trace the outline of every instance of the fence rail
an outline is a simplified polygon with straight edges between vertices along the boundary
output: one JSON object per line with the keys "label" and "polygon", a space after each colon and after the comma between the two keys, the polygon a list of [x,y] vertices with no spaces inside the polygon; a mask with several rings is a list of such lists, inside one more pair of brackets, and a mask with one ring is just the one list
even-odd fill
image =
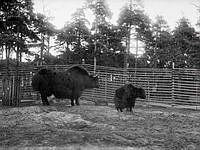
{"label": "fence rail", "polygon": [[[132,83],[136,86],[139,86],[144,88],[146,92],[147,98],[146,100],[142,100],[140,101],[150,102],[163,103],[168,104],[187,105],[200,106],[200,70],[194,69],[165,69],[143,68],[136,68],[138,69],[130,68],[126,70],[122,68],[105,67],[101,66],[97,66],[97,72],[100,78],[100,88],[91,90],[85,90],[82,96],[88,99],[97,102],[112,102],[115,90],[119,87],[128,82]],[[20,67],[19,73],[21,78],[20,84],[21,86],[21,100],[36,100],[36,92],[33,91],[31,85],[31,79],[34,73],[36,73],[41,67]],[[71,65],[48,65],[41,68],[48,68],[59,71],[68,69]],[[2,97],[3,85],[2,81],[5,74],[5,68],[0,68],[0,100]],[[93,65],[83,65],[89,72],[93,72]],[[11,78],[14,76],[15,70],[11,70],[10,74]]]}

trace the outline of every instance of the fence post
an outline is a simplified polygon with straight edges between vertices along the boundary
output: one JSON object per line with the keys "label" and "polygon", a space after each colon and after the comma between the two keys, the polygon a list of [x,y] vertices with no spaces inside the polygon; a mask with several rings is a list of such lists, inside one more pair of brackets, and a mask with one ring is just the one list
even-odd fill
{"label": "fence post", "polygon": [[198,85],[196,80],[196,110],[198,110]]}
{"label": "fence post", "polygon": [[14,85],[13,89],[14,93],[13,94],[13,106],[19,106],[21,100],[20,99],[20,79],[19,75],[15,76],[14,76],[13,80],[14,82],[13,87]]}
{"label": "fence post", "polygon": [[6,76],[3,76],[2,82],[3,86],[2,84],[3,88],[2,86],[3,90],[2,105],[7,106],[9,105],[10,95],[9,97],[10,89],[10,80],[8,76],[4,77]]}
{"label": "fence post", "polygon": [[107,75],[106,73],[105,80],[105,91],[104,100],[107,101]]}
{"label": "fence post", "polygon": [[19,88],[16,88],[17,84],[16,86],[17,82],[16,84],[16,77],[14,76],[4,76],[2,81],[3,87],[3,92],[2,105],[7,106],[17,106],[19,105],[19,101],[16,100],[19,100]]}
{"label": "fence post", "polygon": [[175,73],[174,64],[172,67],[172,97],[171,106],[174,107],[175,103],[175,95],[174,97],[175,89],[175,82],[174,84],[175,80],[175,76],[174,78]]}
{"label": "fence post", "polygon": [[149,79],[147,75],[147,73],[145,73],[146,83],[146,85],[147,89],[146,87],[147,93],[147,100],[149,103],[150,99],[150,89],[149,84],[150,86],[149,81]]}

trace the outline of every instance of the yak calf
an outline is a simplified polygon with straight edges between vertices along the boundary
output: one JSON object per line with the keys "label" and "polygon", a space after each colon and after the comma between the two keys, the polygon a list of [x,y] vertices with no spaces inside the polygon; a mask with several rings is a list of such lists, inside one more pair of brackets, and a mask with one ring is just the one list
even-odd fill
{"label": "yak calf", "polygon": [[114,100],[115,106],[118,112],[119,111],[123,112],[123,109],[126,108],[127,108],[128,111],[132,112],[132,108],[134,108],[135,104],[136,98],[140,98],[144,99],[146,98],[145,91],[144,89],[140,88],[138,88],[134,86],[131,84],[125,84],[125,85],[119,88],[115,91]]}

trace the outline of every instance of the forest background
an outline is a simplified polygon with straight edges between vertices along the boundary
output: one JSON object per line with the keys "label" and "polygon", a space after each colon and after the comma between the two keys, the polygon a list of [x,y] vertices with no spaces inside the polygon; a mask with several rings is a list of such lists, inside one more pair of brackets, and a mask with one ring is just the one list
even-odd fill
{"label": "forest background", "polygon": [[[148,15],[144,12],[143,1],[141,0],[128,1],[121,9],[116,24],[111,23],[112,13],[106,0],[85,0],[85,3],[71,15],[71,20],[66,22],[63,28],[58,30],[50,21],[51,19],[43,14],[35,12],[33,1],[29,0],[10,0],[12,1],[0,0],[0,44],[1,58],[5,58],[8,65],[11,61],[16,64],[26,60],[27,63],[35,65],[44,64],[77,64],[81,63],[94,64],[95,57],[97,65],[117,67],[122,67],[126,66],[130,67],[157,68],[172,68],[173,64],[175,68],[200,68],[200,36],[197,30],[200,26],[200,22],[197,17],[197,22],[195,26],[191,25],[190,21],[185,17],[180,18],[177,22],[177,26],[172,30],[163,16],[157,16],[155,20],[151,20]],[[94,15],[94,19],[92,22],[85,17],[88,10],[92,11]],[[131,43],[135,43],[135,52],[131,53]],[[200,7],[197,3],[193,6],[198,10],[200,15]],[[52,55],[49,51],[59,53],[59,55]],[[140,46],[138,45],[142,45],[142,53],[139,52]]]}

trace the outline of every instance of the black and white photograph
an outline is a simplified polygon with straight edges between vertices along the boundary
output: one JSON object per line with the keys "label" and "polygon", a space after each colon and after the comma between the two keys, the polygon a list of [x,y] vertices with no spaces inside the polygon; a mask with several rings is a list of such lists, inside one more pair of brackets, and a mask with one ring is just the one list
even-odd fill
{"label": "black and white photograph", "polygon": [[0,0],[0,150],[7,150],[200,150],[200,0],[194,0]]}

